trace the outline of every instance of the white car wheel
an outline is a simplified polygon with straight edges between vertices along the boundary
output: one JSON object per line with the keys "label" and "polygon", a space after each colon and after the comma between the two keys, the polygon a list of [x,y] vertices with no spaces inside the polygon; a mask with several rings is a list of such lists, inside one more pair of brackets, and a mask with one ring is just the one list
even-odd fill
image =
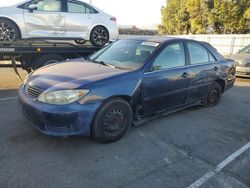
{"label": "white car wheel", "polygon": [[102,26],[98,26],[94,28],[91,33],[90,37],[90,41],[93,46],[97,46],[99,47],[103,46],[107,43],[109,42],[109,35],[108,30],[104,27]]}
{"label": "white car wheel", "polygon": [[0,41],[5,42],[11,42],[15,41],[20,38],[20,33],[18,28],[15,24],[10,21],[6,19],[0,19]]}

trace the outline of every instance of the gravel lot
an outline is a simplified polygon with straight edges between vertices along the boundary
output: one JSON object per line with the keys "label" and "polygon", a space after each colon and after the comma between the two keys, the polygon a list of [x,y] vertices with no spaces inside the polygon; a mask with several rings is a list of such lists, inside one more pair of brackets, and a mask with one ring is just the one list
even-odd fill
{"label": "gravel lot", "polygon": [[[197,107],[182,111],[144,124],[131,130],[123,139],[115,143],[105,145],[97,143],[89,138],[78,137],[60,138],[49,137],[41,134],[26,123],[17,109],[17,99],[11,97],[17,97],[16,89],[20,82],[11,69],[0,69],[1,78],[0,103],[0,188],[31,187],[117,187],[185,187],[192,186],[228,188],[233,187],[250,187],[250,118],[249,114],[250,106],[250,79],[238,79],[234,88],[225,93],[219,105],[212,108]],[[22,77],[27,73],[22,72]]]}

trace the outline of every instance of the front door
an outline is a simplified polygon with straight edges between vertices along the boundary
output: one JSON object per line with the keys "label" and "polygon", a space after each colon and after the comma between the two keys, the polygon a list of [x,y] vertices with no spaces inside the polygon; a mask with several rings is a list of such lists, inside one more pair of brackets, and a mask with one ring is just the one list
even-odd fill
{"label": "front door", "polygon": [[168,44],[159,54],[155,59],[152,64],[151,71],[144,73],[142,84],[143,106],[143,114],[150,114],[159,111],[165,110],[169,110],[179,106],[184,105],[188,93],[189,83],[189,78],[187,72],[185,51],[184,46],[182,42],[173,42],[175,43]]}
{"label": "front door", "polygon": [[[31,37],[48,37],[46,38],[55,37],[62,37],[65,33],[65,13],[62,12],[62,1],[58,0],[33,0],[25,5],[26,7],[24,11],[24,18],[27,32],[30,38]],[[28,8],[30,4],[34,4],[37,8],[32,11],[31,12]]]}

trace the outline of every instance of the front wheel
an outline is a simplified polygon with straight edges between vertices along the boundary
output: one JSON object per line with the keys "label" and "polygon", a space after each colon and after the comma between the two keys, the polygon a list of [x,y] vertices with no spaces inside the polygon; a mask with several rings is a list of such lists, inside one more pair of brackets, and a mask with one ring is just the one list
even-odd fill
{"label": "front wheel", "polygon": [[113,99],[104,104],[101,109],[97,112],[95,119],[92,126],[92,137],[96,140],[103,143],[107,143],[116,141],[123,137],[124,135],[130,127],[132,122],[132,110],[130,104],[124,100],[119,98],[115,99]]}
{"label": "front wheel", "polygon": [[18,28],[15,24],[10,21],[6,19],[2,19],[1,17],[0,22],[0,41],[3,42],[13,42],[20,38],[20,33]]}
{"label": "front wheel", "polygon": [[94,28],[91,32],[90,37],[90,41],[93,46],[101,47],[105,45],[105,44],[109,42],[109,34],[107,29],[101,26],[98,26]]}
{"label": "front wheel", "polygon": [[214,82],[210,87],[208,91],[207,95],[204,100],[204,105],[207,106],[212,107],[210,106],[215,106],[219,103],[222,93],[221,85],[217,82]]}

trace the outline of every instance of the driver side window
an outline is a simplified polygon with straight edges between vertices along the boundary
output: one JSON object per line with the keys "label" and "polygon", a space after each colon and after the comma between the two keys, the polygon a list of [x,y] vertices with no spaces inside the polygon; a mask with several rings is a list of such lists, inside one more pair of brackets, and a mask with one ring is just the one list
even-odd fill
{"label": "driver side window", "polygon": [[171,44],[170,44],[167,46],[165,48],[158,56],[155,60],[153,64],[154,71],[170,68],[185,66],[185,53],[184,46],[182,42],[175,42]]}

